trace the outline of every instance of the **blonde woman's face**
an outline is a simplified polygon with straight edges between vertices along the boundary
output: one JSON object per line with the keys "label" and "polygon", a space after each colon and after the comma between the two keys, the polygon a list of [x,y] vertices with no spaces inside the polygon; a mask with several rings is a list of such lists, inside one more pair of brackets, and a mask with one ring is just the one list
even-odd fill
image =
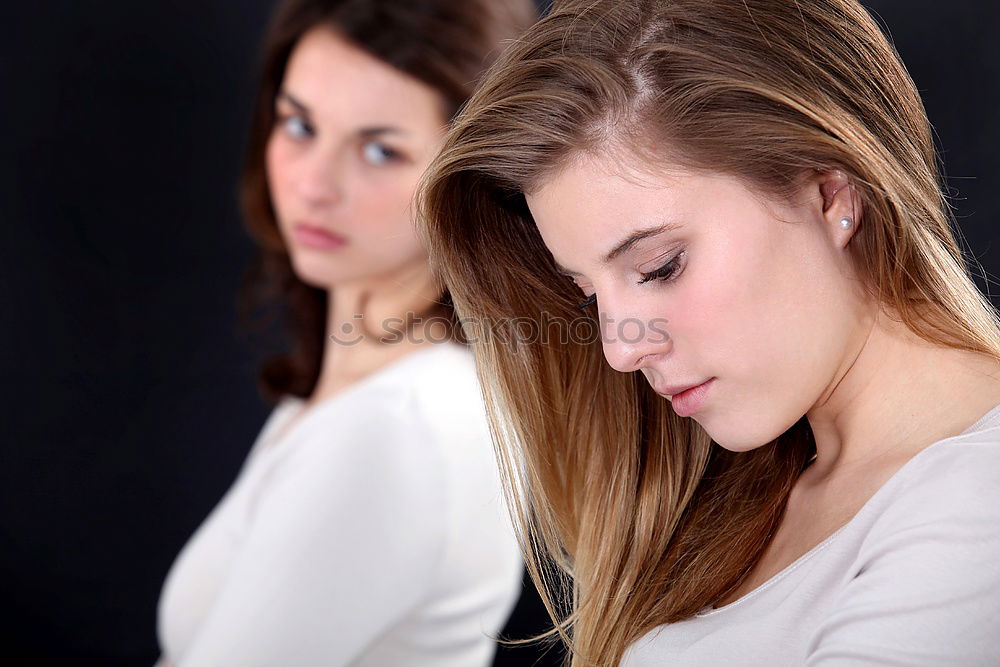
{"label": "blonde woman's face", "polygon": [[607,363],[620,372],[640,371],[678,414],[695,418],[720,445],[738,452],[763,445],[787,430],[817,402],[846,356],[862,317],[859,288],[845,246],[853,230],[844,230],[838,222],[853,211],[849,188],[834,175],[818,175],[803,188],[801,200],[794,204],[773,202],[754,194],[733,177],[679,170],[654,176],[632,164],[581,156],[526,197],[539,232],[556,262],[578,286],[582,298],[596,296]]}
{"label": "blonde woman's face", "polygon": [[294,269],[303,281],[324,288],[385,278],[426,260],[426,253],[415,233],[410,206],[417,182],[442,141],[445,122],[442,99],[435,90],[354,47],[328,28],[317,28],[303,35],[292,52],[275,105],[276,121],[265,152],[268,181],[279,229],[289,250]]}

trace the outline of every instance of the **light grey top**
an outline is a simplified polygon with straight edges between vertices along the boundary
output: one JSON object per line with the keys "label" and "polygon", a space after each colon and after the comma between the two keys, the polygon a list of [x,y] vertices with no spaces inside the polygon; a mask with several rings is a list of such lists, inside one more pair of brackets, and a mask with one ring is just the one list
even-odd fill
{"label": "light grey top", "polygon": [[620,663],[622,667],[754,665],[828,667],[871,665],[982,666],[1000,666],[1000,404],[959,435],[940,440],[918,453],[895,473],[847,524],[753,591],[728,605],[704,610],[688,620],[658,627],[631,645]]}
{"label": "light grey top", "polygon": [[287,398],[272,412],[234,485],[180,553],[167,578],[159,605],[158,630],[165,662],[178,667],[487,667],[495,653],[495,639],[520,593],[522,565],[517,541],[505,509],[485,411],[470,352],[449,342],[414,351],[305,412],[303,400]]}

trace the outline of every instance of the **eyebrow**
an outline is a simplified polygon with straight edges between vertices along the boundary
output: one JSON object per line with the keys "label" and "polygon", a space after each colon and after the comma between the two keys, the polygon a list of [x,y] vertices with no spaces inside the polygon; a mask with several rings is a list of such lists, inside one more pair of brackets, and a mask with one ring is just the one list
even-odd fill
{"label": "eyebrow", "polygon": [[392,134],[407,135],[406,131],[400,128],[391,126],[374,126],[376,127],[362,128],[358,133],[364,138],[369,138],[383,134]]}
{"label": "eyebrow", "polygon": [[284,90],[280,90],[276,96],[276,101],[282,99],[294,107],[301,113],[305,115],[310,115],[310,111],[306,105]]}
{"label": "eyebrow", "polygon": [[[678,229],[683,226],[678,223],[669,222],[657,226],[635,231],[613,247],[605,256],[602,261],[603,264],[608,264],[633,248],[639,242],[648,238]],[[583,274],[568,270],[557,263],[556,267],[559,272],[570,277],[577,277]]]}
{"label": "eyebrow", "polygon": [[[386,125],[381,126],[363,127],[358,131],[358,135],[364,138],[372,138],[379,135],[386,134],[394,134],[405,135],[409,133],[402,128]],[[299,112],[308,118],[311,114],[309,108],[302,102],[284,90],[280,90],[276,96],[276,100],[283,99],[292,106]]]}

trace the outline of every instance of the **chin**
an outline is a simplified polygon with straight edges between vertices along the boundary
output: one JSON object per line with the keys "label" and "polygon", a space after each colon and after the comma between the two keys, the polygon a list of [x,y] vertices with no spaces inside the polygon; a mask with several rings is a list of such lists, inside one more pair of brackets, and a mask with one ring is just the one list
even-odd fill
{"label": "chin", "polygon": [[699,422],[717,444],[731,452],[747,452],[771,443],[794,426],[802,416],[788,416],[779,419],[780,415],[771,415],[771,419],[761,419],[761,413],[735,415],[731,414],[723,421],[717,418]]}
{"label": "chin", "polygon": [[709,434],[716,443],[724,449],[736,453],[751,451],[762,446],[765,442],[746,439],[745,434],[741,434],[743,437],[738,436],[733,438],[715,436],[710,431]]}
{"label": "chin", "polygon": [[702,420],[697,417],[693,417],[709,435],[715,443],[727,450],[735,453],[751,451],[769,443],[783,432],[770,429],[763,425],[755,424],[744,419],[730,417],[728,420],[721,420],[717,417]]}
{"label": "chin", "polygon": [[329,258],[315,258],[293,254],[291,258],[292,267],[295,274],[301,281],[313,287],[328,290],[332,289],[336,284],[349,280],[351,276],[345,276],[342,271],[338,271]]}
{"label": "chin", "polygon": [[312,287],[329,290],[332,286],[332,283],[327,276],[321,272],[311,271],[293,264],[294,273],[298,279]]}

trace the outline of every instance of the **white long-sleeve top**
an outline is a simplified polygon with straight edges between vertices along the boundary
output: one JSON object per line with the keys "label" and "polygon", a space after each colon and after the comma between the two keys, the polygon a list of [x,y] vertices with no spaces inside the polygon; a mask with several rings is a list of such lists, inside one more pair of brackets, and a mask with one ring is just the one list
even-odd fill
{"label": "white long-sleeve top", "polygon": [[631,645],[620,664],[624,667],[678,666],[855,667],[867,666],[988,667],[1000,665],[1000,406],[996,407],[959,435],[943,439],[927,447],[902,466],[845,525],[755,590],[724,607],[705,609],[692,618],[655,629]]}
{"label": "white long-sleeve top", "polygon": [[447,342],[416,350],[303,413],[302,400],[287,397],[272,411],[233,486],[185,546],[167,576],[159,604],[158,631],[164,659],[180,667],[327,666],[474,667],[489,664],[495,651],[495,640],[520,591],[522,562],[502,499],[485,413],[470,352]]}

